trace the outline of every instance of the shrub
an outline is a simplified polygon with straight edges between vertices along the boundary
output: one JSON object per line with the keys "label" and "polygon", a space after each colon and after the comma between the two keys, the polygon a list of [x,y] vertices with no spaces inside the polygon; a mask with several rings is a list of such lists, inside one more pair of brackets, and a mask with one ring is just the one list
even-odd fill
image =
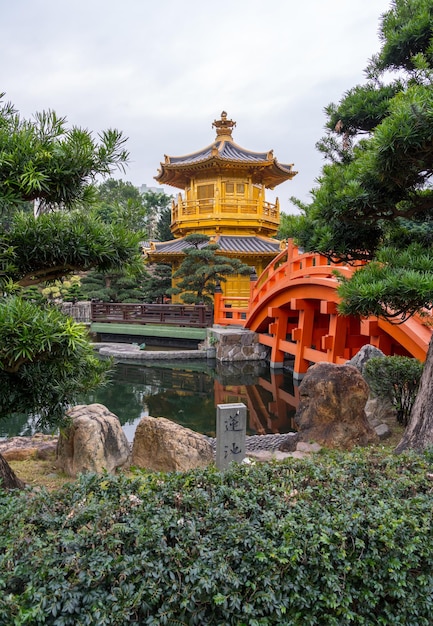
{"label": "shrub", "polygon": [[0,493],[0,624],[111,625],[235,625],[239,626],[280,625],[430,625],[433,606],[433,557],[431,501],[432,455],[384,455],[374,450],[349,453],[328,453],[302,461],[290,459],[281,464],[235,465],[222,474],[213,467],[181,474],[140,474],[135,478],[87,475],[55,492]]}
{"label": "shrub", "polygon": [[416,397],[422,373],[423,367],[422,363],[416,359],[408,357],[398,356],[391,356],[389,357],[375,357],[369,360],[365,366],[364,375],[372,393],[376,396],[389,399],[397,411],[397,420],[401,423],[406,426]]}

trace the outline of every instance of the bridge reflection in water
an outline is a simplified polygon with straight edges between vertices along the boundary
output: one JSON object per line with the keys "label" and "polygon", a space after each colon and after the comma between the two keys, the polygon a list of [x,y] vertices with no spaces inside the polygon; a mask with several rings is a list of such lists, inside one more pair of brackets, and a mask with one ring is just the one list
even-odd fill
{"label": "bridge reflection in water", "polygon": [[85,403],[98,402],[103,404],[118,416],[129,439],[132,440],[137,423],[144,414],[156,417],[165,417],[194,430],[211,436],[215,435],[216,405],[222,403],[242,402],[248,407],[248,434],[282,433],[294,430],[294,416],[298,402],[298,389],[289,370],[272,372],[267,363],[216,364],[214,368],[204,361],[174,361],[170,364],[161,361],[142,365],[133,365],[129,362],[117,364],[110,384],[92,393],[85,399]]}

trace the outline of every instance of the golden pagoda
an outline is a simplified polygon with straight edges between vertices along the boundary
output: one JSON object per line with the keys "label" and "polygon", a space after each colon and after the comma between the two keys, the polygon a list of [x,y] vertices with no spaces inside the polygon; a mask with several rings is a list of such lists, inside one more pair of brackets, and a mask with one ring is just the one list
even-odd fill
{"label": "golden pagoda", "polygon": [[[190,233],[202,233],[210,236],[212,242],[218,243],[222,255],[235,257],[254,268],[258,275],[280,251],[280,241],[273,238],[279,227],[280,215],[278,198],[274,204],[265,201],[265,189],[271,189],[297,175],[292,165],[279,164],[272,151],[260,153],[244,149],[233,141],[232,132],[237,123],[227,118],[227,113],[223,111],[219,120],[215,120],[212,125],[216,130],[216,137],[214,142],[200,151],[177,157],[166,156],[155,179],[161,184],[169,185],[183,191],[172,204],[171,223],[170,228],[175,239],[167,242],[152,242],[148,255],[150,262],[171,263],[174,272],[179,267],[184,255],[183,251],[189,244],[183,240]],[[222,286],[226,297],[249,297],[249,277],[231,275]]]}

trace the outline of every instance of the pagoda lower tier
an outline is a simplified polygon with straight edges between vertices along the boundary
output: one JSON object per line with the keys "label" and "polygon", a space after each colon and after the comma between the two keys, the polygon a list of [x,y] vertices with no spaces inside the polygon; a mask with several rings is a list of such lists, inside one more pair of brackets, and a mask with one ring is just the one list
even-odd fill
{"label": "pagoda lower tier", "polygon": [[[219,247],[218,252],[222,255],[236,258],[250,266],[252,275],[260,275],[267,265],[279,254],[285,243],[275,239],[259,236],[243,236],[215,235],[211,237],[210,243],[216,243]],[[171,265],[173,273],[178,269],[184,258],[184,250],[190,245],[183,237],[165,242],[152,242],[147,253],[148,261],[152,263],[165,263]],[[240,299],[250,298],[250,276],[235,275],[229,276],[223,286],[224,294],[227,298]],[[173,296],[173,302],[182,302],[179,296]]]}

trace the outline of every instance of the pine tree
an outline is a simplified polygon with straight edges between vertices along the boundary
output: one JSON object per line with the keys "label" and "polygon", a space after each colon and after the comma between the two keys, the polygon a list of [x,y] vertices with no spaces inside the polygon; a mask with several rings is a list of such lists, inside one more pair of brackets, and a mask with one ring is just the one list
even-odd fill
{"label": "pine tree", "polygon": [[[370,261],[348,281],[342,281],[339,293],[343,300],[340,310],[343,314],[383,316],[397,323],[419,311],[431,311],[433,307],[433,67],[433,3],[429,0],[393,0],[390,10],[382,16],[380,27],[381,50],[370,62],[367,68],[367,82],[348,90],[339,103],[327,106],[327,136],[317,145],[328,159],[317,186],[312,192],[313,201],[296,221],[288,224],[290,232],[303,247],[349,263],[357,259]],[[409,424],[398,450],[410,447],[421,449],[433,445],[433,342],[431,342],[418,394]]]}
{"label": "pine tree", "polygon": [[[95,198],[93,183],[97,175],[107,176],[116,167],[123,168],[128,158],[121,132],[113,130],[103,132],[98,143],[86,129],[67,128],[65,119],[52,112],[36,114],[33,121],[22,119],[12,105],[3,103],[0,96],[0,287],[2,295],[0,302],[0,419],[15,413],[28,413],[48,425],[62,424],[66,407],[85,391],[99,384],[107,367],[96,358],[84,327],[61,313],[56,307],[38,304],[35,297],[21,298],[22,289],[96,267],[101,271],[121,268],[127,263],[142,263],[137,236],[123,227],[105,224],[89,210]],[[0,465],[0,479],[9,480],[3,461]]]}
{"label": "pine tree", "polygon": [[179,280],[171,291],[174,294],[181,294],[182,301],[188,304],[212,304],[215,291],[218,284],[226,281],[226,276],[237,274],[245,275],[251,273],[251,267],[243,263],[238,259],[224,256],[220,254],[218,245],[214,243],[209,243],[211,237],[198,233],[193,233],[186,236],[185,240],[191,245],[184,250],[185,257],[177,271],[173,274],[173,278]]}

